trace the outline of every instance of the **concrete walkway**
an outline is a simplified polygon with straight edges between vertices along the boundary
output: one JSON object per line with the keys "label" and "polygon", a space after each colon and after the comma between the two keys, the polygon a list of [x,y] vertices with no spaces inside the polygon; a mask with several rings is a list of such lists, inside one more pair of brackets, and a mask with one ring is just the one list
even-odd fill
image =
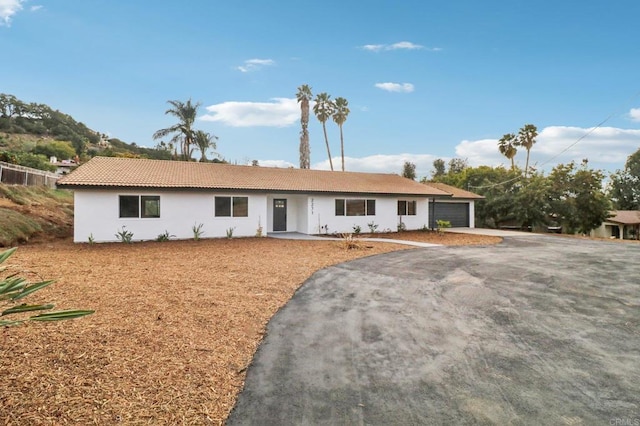
{"label": "concrete walkway", "polygon": [[[273,238],[282,239],[305,240],[321,240],[342,241],[342,238],[310,235],[294,232],[280,232],[278,233],[270,233],[266,236]],[[388,243],[393,243],[425,248],[428,247],[440,247],[443,245],[437,244],[420,242],[396,239],[359,237],[357,238],[361,241],[379,242]]]}
{"label": "concrete walkway", "polygon": [[505,237],[535,237],[543,235],[538,233],[518,231],[496,229],[482,228],[449,228],[444,230],[446,231],[444,232],[471,234],[478,235],[496,236]]}
{"label": "concrete walkway", "polygon": [[288,303],[269,322],[266,335],[248,369],[245,386],[226,424],[230,425],[341,425],[546,424],[603,425],[636,423],[640,412],[640,341],[638,333],[640,322],[640,245],[552,237],[533,234],[537,237],[505,237],[501,244],[479,247],[448,247],[400,251],[364,258],[322,269],[309,278]]}

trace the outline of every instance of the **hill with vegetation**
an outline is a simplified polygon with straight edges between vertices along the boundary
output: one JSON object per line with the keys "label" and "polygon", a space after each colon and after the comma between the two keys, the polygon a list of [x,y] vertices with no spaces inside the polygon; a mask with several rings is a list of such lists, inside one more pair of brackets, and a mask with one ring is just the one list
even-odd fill
{"label": "hill with vegetation", "polygon": [[135,143],[130,144],[89,128],[69,115],[54,109],[45,104],[24,102],[13,95],[0,93],[0,161],[7,162],[49,171],[55,170],[48,159],[53,156],[60,160],[74,159],[84,161],[96,155],[160,159],[172,159],[172,154],[166,147],[159,145],[155,148],[138,147]]}
{"label": "hill with vegetation", "polygon": [[41,186],[12,186],[0,184],[0,247],[9,247],[20,243],[44,241],[71,237],[73,232],[73,195],[70,191],[62,190],[56,190]]}

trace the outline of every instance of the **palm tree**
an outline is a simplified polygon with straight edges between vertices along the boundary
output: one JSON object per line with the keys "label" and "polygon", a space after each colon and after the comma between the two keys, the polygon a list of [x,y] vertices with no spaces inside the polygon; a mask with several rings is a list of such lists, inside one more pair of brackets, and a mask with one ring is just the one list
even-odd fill
{"label": "palm tree", "polygon": [[332,172],[334,170],[332,161],[328,139],[326,129],[326,122],[333,114],[335,110],[335,106],[334,102],[330,99],[330,95],[324,92],[317,95],[315,101],[314,99],[315,104],[313,108],[314,113],[319,121],[322,123],[324,136],[331,170]]}
{"label": "palm tree", "polygon": [[201,157],[200,162],[207,162],[206,153],[207,149],[216,149],[216,141],[218,137],[207,132],[201,130],[197,130],[194,135],[194,144],[197,146],[201,153]]}
{"label": "palm tree", "polygon": [[502,154],[511,161],[511,169],[515,170],[514,158],[517,152],[516,144],[517,142],[515,134],[511,133],[506,134],[499,140],[498,145],[500,153]]}
{"label": "palm tree", "polygon": [[335,123],[339,126],[340,132],[341,153],[342,167],[342,171],[345,171],[344,154],[343,131],[342,127],[348,116],[350,112],[348,106],[348,102],[345,98],[337,97],[334,104],[335,106],[335,110],[333,115],[333,119]]}
{"label": "palm tree", "polygon": [[536,138],[538,134],[536,126],[531,124],[527,124],[522,128],[520,129],[517,137],[517,141],[516,145],[524,147],[526,149],[527,153],[525,168],[525,177],[527,177],[529,169],[529,161],[530,151],[533,146],[536,142],[535,138]]}
{"label": "palm tree", "polygon": [[194,134],[193,125],[195,121],[200,103],[193,104],[190,98],[186,103],[178,100],[171,100],[167,102],[173,107],[164,112],[177,118],[179,122],[170,127],[156,131],[153,135],[153,139],[159,139],[171,134],[175,135],[170,140],[180,146],[181,153],[183,160],[187,161],[191,160],[192,149],[191,147],[194,142]]}
{"label": "palm tree", "polygon": [[300,169],[310,169],[310,151],[308,127],[309,117],[309,103],[312,98],[311,86],[305,85],[298,87],[298,93],[296,94],[297,100],[301,105],[301,121],[300,145],[299,149],[300,153]]}

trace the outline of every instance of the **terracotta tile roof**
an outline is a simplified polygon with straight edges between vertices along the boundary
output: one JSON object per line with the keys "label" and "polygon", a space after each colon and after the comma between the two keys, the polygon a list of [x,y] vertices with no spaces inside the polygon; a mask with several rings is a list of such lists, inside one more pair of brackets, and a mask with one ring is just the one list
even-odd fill
{"label": "terracotta tile roof", "polygon": [[442,183],[430,182],[426,184],[435,188],[448,193],[451,194],[453,199],[484,199],[485,197],[462,189]]}
{"label": "terracotta tile roof", "polygon": [[617,211],[611,211],[610,214],[614,215],[605,221],[610,222],[617,223],[627,225],[633,225],[640,224],[640,211],[619,210]]}
{"label": "terracotta tile roof", "polygon": [[449,194],[438,189],[392,174],[385,174],[327,171],[305,169],[260,167],[223,164],[106,157],[95,157],[66,176],[59,179],[57,185],[64,188],[140,188],[205,189],[294,192],[388,194],[449,197]]}

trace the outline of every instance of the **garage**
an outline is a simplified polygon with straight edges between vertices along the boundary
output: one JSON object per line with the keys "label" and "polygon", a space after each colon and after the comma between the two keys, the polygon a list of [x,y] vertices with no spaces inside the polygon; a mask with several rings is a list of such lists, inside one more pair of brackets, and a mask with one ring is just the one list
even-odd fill
{"label": "garage", "polygon": [[433,211],[432,216],[435,225],[438,220],[445,220],[450,222],[452,227],[469,227],[469,202],[452,203],[436,202],[433,205]]}

